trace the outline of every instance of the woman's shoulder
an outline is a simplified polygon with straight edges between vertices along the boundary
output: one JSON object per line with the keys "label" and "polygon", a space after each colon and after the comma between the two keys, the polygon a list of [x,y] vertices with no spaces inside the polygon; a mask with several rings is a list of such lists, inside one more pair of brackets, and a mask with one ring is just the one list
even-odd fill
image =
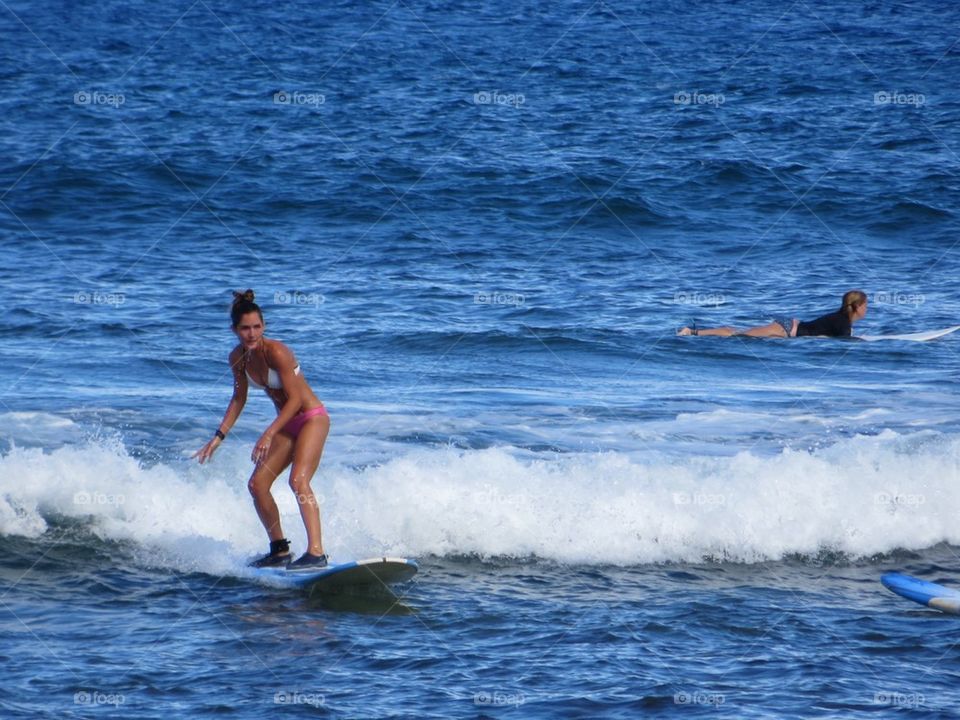
{"label": "woman's shoulder", "polygon": [[291,349],[279,340],[263,338],[265,354],[271,366],[287,360],[295,363],[294,355]]}
{"label": "woman's shoulder", "polygon": [[243,356],[243,348],[242,344],[238,343],[230,352],[228,356],[228,360],[231,367],[237,366],[242,360]]}

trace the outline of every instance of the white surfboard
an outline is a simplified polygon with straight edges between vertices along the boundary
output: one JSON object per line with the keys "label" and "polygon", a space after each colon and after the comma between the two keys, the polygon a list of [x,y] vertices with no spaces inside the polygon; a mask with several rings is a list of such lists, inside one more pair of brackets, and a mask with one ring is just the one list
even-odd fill
{"label": "white surfboard", "polygon": [[369,559],[336,563],[317,570],[288,570],[283,567],[258,568],[253,571],[255,575],[273,585],[292,588],[300,588],[313,592],[335,591],[348,587],[384,587],[410,580],[418,572],[418,565],[414,560],[403,558],[390,558],[382,557]]}
{"label": "white surfboard", "polygon": [[858,339],[871,342],[882,340],[896,340],[920,342],[936,339],[950,334],[960,329],[960,325],[941,329],[914,333],[883,335],[864,335],[856,336]]}

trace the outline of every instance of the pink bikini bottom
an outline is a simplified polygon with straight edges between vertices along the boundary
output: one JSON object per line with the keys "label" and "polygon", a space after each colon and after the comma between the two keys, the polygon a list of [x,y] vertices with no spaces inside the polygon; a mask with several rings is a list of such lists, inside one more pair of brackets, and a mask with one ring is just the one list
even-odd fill
{"label": "pink bikini bottom", "polygon": [[324,406],[319,406],[295,415],[281,430],[287,433],[294,438],[296,438],[307,421],[314,417],[322,415],[327,416],[328,414]]}

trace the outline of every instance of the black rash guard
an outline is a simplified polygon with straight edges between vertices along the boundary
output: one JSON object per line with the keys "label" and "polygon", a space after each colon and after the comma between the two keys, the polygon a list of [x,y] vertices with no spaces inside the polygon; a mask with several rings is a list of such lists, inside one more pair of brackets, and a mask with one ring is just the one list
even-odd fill
{"label": "black rash guard", "polygon": [[852,336],[852,325],[846,313],[841,310],[823,316],[808,322],[798,322],[796,336]]}

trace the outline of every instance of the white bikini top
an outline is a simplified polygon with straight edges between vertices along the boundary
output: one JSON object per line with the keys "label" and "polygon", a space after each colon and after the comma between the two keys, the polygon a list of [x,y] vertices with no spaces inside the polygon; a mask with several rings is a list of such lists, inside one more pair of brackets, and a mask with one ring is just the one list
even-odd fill
{"label": "white bikini top", "polygon": [[[282,389],[283,387],[278,371],[268,367],[267,386],[272,389]],[[256,389],[265,389],[263,385],[258,384],[250,375],[248,371],[245,369],[245,373],[249,383]],[[299,375],[301,371],[299,363],[294,370],[294,375]]]}

